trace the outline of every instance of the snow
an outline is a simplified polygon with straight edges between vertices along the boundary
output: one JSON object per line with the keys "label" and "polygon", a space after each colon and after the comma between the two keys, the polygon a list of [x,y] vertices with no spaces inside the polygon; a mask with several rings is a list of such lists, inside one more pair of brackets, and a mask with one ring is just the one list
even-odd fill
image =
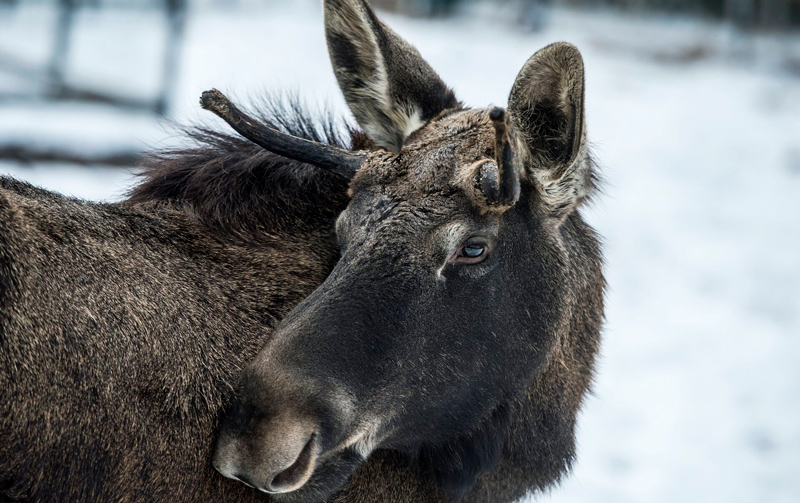
{"label": "snow", "polygon": [[[609,285],[606,331],[594,389],[580,418],[579,457],[573,474],[559,487],[530,501],[613,503],[667,502],[784,503],[800,501],[800,114],[800,79],[787,69],[799,46],[797,35],[742,35],[725,26],[682,19],[643,19],[607,12],[556,11],[547,30],[530,34],[508,24],[509,13],[485,3],[451,20],[415,20],[387,14],[383,17],[401,34],[414,43],[466,103],[477,106],[504,103],[517,71],[535,50],[556,40],[569,40],[581,49],[587,62],[587,116],[589,132],[606,181],[603,194],[585,213],[604,237]],[[275,89],[297,89],[313,103],[325,103],[344,111],[327,58],[318,1],[272,3],[245,2],[240,9],[196,8],[190,17],[172,115],[177,123],[201,122],[216,125],[220,122],[197,106],[197,96],[213,86],[241,99]],[[34,136],[38,141],[80,149],[137,148],[170,145],[177,141],[171,121],[111,109],[0,102],[0,143]],[[86,22],[68,75],[74,83],[153,92],[159,84],[161,25],[142,14],[130,17],[96,12]],[[0,171],[79,197],[117,200],[132,181],[130,172],[107,169],[2,163]],[[0,51],[41,62],[48,31],[37,27],[48,16],[43,6],[11,17],[0,17]],[[30,35],[25,44],[12,43],[7,26]],[[0,91],[20,87],[11,77],[0,74]],[[134,57],[125,58],[125,40],[136,34]]]}
{"label": "snow", "polygon": [[6,104],[0,110],[0,144],[29,145],[41,147],[56,147],[61,151],[76,154],[90,152],[96,155],[109,155],[119,152],[137,152],[172,145],[179,142],[179,137],[172,124],[149,113],[116,110],[106,105],[91,105],[68,102],[52,103],[41,100],[28,103]]}
{"label": "snow", "polygon": [[73,197],[90,200],[113,202],[124,199],[126,193],[136,182],[136,170],[96,166],[87,167],[62,164],[43,163],[36,163],[32,165],[19,165],[5,161],[0,161],[0,175],[9,175],[36,185]]}

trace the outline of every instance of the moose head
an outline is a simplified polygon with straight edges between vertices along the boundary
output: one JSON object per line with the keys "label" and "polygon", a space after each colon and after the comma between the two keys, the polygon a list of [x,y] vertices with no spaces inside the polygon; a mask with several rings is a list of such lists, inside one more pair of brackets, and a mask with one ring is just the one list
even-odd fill
{"label": "moose head", "polygon": [[347,151],[298,139],[261,126],[215,91],[204,94],[203,102],[245,136],[275,152],[349,177],[351,201],[336,223],[342,257],[326,281],[284,319],[260,354],[243,372],[237,397],[222,420],[213,464],[222,474],[273,495],[276,501],[299,503],[324,500],[340,488],[359,465],[379,448],[404,452],[436,477],[443,497],[457,498],[469,492],[478,481],[495,475],[520,478],[526,490],[548,485],[566,470],[574,454],[574,422],[582,397],[588,389],[602,321],[604,284],[599,247],[593,230],[580,218],[579,207],[592,194],[593,176],[584,123],[584,69],[580,53],[573,46],[560,42],[538,51],[525,64],[514,83],[507,108],[467,109],[416,51],[378,19],[365,0],[325,0],[324,7],[327,42],[336,77],[353,114],[368,137],[367,149]]}

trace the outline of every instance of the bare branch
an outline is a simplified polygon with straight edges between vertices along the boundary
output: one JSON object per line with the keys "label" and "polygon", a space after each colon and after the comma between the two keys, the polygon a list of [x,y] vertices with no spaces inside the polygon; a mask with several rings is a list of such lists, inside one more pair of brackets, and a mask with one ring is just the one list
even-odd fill
{"label": "bare branch", "polygon": [[23,164],[40,163],[60,163],[84,165],[116,166],[121,167],[132,167],[137,165],[142,158],[138,153],[124,151],[103,155],[80,154],[54,149],[39,149],[27,145],[9,144],[0,146],[0,160],[4,160],[16,162]]}

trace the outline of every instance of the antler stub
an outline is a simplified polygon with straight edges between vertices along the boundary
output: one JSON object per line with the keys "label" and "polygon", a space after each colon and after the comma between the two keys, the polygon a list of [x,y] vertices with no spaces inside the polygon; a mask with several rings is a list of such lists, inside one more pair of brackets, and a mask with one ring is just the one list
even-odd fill
{"label": "antler stub", "polygon": [[504,209],[513,206],[519,198],[520,189],[519,178],[519,173],[514,164],[515,158],[514,151],[510,137],[510,123],[508,114],[504,108],[496,107],[491,110],[489,117],[495,129],[495,166],[491,166],[490,162],[481,167],[481,187],[487,201],[490,206]]}

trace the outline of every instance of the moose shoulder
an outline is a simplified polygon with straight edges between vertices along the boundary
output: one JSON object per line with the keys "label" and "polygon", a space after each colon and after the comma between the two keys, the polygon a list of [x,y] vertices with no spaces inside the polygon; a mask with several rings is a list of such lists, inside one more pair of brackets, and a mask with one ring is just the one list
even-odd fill
{"label": "moose shoulder", "polygon": [[[323,284],[286,316],[266,345],[242,374],[236,399],[223,418],[213,461],[221,474],[273,495],[277,501],[294,503],[320,501],[339,491],[363,462],[382,450],[398,451],[436,479],[438,497],[455,500],[504,502],[551,484],[567,470],[574,456],[574,420],[590,382],[602,324],[604,283],[598,239],[578,210],[593,192],[594,174],[586,143],[583,61],[575,47],[562,43],[546,47],[529,58],[513,85],[507,109],[470,109],[462,105],[418,53],[377,18],[365,0],[325,0],[325,31],[334,71],[349,107],[373,144],[370,149],[332,161],[332,168],[350,177],[350,203],[335,223],[341,258]],[[234,126],[243,122],[221,93],[211,93],[206,103]],[[285,143],[262,135],[263,147],[285,153]]]}

